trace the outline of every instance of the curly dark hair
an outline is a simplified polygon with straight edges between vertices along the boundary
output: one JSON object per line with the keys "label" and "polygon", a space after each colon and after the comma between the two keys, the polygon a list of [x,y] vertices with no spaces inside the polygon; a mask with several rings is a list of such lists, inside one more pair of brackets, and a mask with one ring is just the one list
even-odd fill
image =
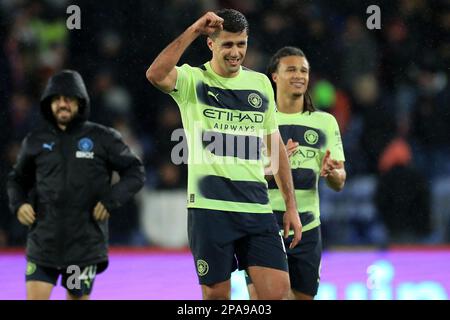
{"label": "curly dark hair", "polygon": [[245,16],[240,12],[236,10],[232,9],[222,9],[215,12],[218,16],[224,19],[223,26],[223,30],[229,32],[236,33],[246,31],[249,35],[249,24]]}

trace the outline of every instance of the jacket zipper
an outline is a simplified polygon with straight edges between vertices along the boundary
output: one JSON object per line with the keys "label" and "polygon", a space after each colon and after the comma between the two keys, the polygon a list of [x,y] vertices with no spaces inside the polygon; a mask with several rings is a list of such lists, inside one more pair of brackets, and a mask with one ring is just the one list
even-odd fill
{"label": "jacket zipper", "polygon": [[[67,177],[68,173],[67,166],[67,156],[66,149],[69,145],[68,141],[67,141],[69,137],[65,131],[61,133],[61,151],[63,174],[63,184],[61,192],[61,198],[58,204],[58,208],[60,205],[64,205],[64,199],[66,198],[67,182]],[[59,265],[59,269],[62,269],[65,264],[65,236],[66,232],[65,227],[66,221],[65,208],[59,212],[64,214],[58,217],[59,226],[58,224],[58,236],[57,238],[59,242],[58,247],[58,255],[59,259],[58,263]]]}

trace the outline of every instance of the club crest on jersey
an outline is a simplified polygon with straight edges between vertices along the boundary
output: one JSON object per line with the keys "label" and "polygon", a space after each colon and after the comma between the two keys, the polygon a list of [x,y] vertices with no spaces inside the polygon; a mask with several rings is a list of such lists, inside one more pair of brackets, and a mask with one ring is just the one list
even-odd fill
{"label": "club crest on jersey", "polygon": [[307,130],[304,135],[304,138],[307,143],[311,145],[313,145],[317,143],[319,139],[319,136],[317,132],[313,130]]}
{"label": "club crest on jersey", "polygon": [[78,145],[78,150],[76,153],[76,158],[93,159],[94,157],[94,152],[92,152],[94,145],[93,141],[89,138],[83,138],[79,140]]}
{"label": "club crest on jersey", "polygon": [[248,101],[251,106],[255,108],[260,108],[262,105],[263,100],[262,99],[259,95],[255,93],[251,93],[248,97]]}

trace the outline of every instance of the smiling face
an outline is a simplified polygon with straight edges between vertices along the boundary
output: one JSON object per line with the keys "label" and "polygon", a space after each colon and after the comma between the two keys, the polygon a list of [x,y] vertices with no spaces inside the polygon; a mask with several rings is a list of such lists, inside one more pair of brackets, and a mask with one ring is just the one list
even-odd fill
{"label": "smiling face", "polygon": [[65,127],[75,118],[78,113],[79,107],[78,99],[74,97],[70,97],[58,95],[51,98],[51,109],[54,116],[56,120],[57,125],[61,127],[61,126]]}
{"label": "smiling face", "polygon": [[277,92],[286,95],[293,97],[299,97],[304,95],[308,87],[309,81],[309,64],[306,58],[301,56],[287,56],[280,59],[276,72],[272,74],[272,79],[276,84],[277,88]]}
{"label": "smiling face", "polygon": [[245,31],[234,33],[226,31],[222,31],[213,37],[208,37],[207,42],[208,46],[213,54],[211,62],[213,70],[221,76],[226,77],[233,77],[238,74],[246,54],[248,37],[247,32]]}

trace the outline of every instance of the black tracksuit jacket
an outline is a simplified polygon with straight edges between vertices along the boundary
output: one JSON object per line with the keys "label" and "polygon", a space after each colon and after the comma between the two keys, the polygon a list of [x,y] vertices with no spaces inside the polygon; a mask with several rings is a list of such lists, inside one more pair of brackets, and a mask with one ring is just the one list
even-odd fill
{"label": "black tracksuit jacket", "polygon": [[[24,140],[16,163],[8,179],[8,192],[10,208],[15,215],[22,204],[30,202],[36,213],[36,221],[29,229],[27,243],[27,259],[39,265],[61,269],[71,265],[85,266],[98,263],[100,272],[106,268],[108,263],[108,221],[96,222],[93,217],[93,210],[98,201],[102,202],[109,212],[127,202],[142,188],[144,181],[144,169],[141,162],[123,141],[119,133],[113,129],[87,121],[89,113],[89,98],[81,76],[73,71],[65,70],[51,78],[41,99],[41,112],[46,121],[43,125],[29,134]],[[65,131],[60,130],[56,125],[51,109],[51,98],[55,95],[77,96],[80,102],[78,116],[70,123]],[[111,185],[112,171],[117,171],[121,177],[118,183]]]}

